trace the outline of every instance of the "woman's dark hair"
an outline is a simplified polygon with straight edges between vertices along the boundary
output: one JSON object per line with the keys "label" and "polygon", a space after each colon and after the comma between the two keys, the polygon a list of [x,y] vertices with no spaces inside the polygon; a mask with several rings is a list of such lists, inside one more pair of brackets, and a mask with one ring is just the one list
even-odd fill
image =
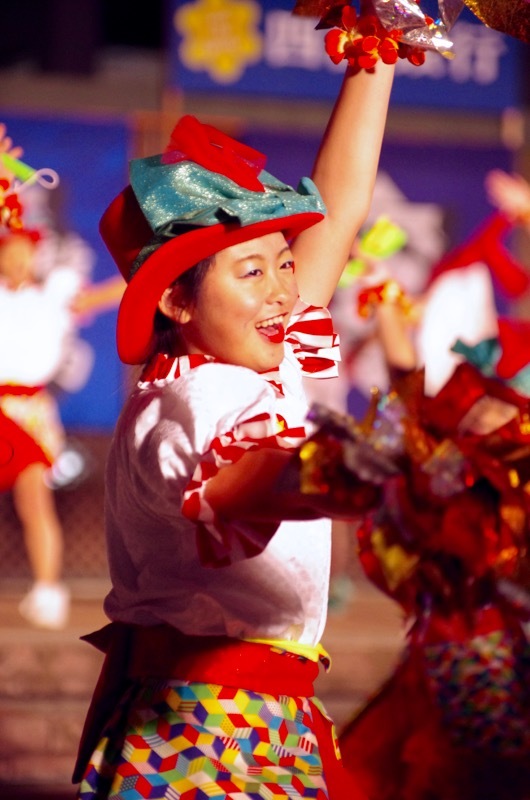
{"label": "woman's dark hair", "polygon": [[[157,309],[155,313],[153,329],[154,333],[152,345],[150,352],[150,357],[157,353],[165,353],[171,355],[182,355],[185,351],[177,323]],[[178,296],[179,303],[192,304],[196,302],[205,275],[215,259],[215,254],[201,261],[181,274],[168,288],[175,289],[174,296]]]}

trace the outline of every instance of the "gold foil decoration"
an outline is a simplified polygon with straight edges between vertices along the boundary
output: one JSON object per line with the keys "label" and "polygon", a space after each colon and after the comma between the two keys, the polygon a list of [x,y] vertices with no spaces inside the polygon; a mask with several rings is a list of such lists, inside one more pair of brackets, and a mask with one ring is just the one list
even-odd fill
{"label": "gold foil decoration", "polygon": [[370,390],[370,402],[365,414],[359,425],[359,430],[362,435],[367,436],[370,434],[373,429],[375,421],[378,415],[378,404],[381,398],[381,390],[377,387],[373,386]]}
{"label": "gold foil decoration", "polygon": [[520,430],[523,435],[530,435],[530,418],[528,412],[524,411],[526,412],[521,412],[519,424]]}
{"label": "gold foil decoration", "polygon": [[373,531],[371,537],[371,541],[373,552],[378,559],[386,581],[391,591],[394,591],[399,585],[412,576],[413,573],[419,562],[419,555],[406,552],[403,547],[396,543],[388,545],[386,541],[384,533],[382,529],[378,528]]}
{"label": "gold foil decoration", "polygon": [[326,464],[325,448],[315,441],[309,440],[302,445],[299,452],[300,466],[300,489],[303,494],[325,494],[329,489],[328,483],[323,482],[322,475],[323,470]]}
{"label": "gold foil decoration", "polygon": [[484,24],[498,31],[511,35],[524,42],[530,43],[530,0],[464,0],[466,5]]}
{"label": "gold foil decoration", "polygon": [[508,503],[502,502],[499,509],[501,518],[508,526],[516,537],[523,537],[526,529],[527,512],[525,508],[515,503]]}
{"label": "gold foil decoration", "polygon": [[403,421],[405,448],[412,461],[416,463],[423,463],[432,455],[435,445],[431,438],[416,420],[406,417]]}

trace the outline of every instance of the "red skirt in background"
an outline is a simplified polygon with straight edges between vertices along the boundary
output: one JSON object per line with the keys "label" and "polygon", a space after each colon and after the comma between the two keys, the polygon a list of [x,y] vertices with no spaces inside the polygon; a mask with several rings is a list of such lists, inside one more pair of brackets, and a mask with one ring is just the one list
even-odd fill
{"label": "red skirt in background", "polygon": [[30,465],[34,463],[41,463],[49,467],[53,463],[36,441],[16,423],[0,411],[0,492],[11,490],[19,474]]}
{"label": "red skirt in background", "polygon": [[[421,653],[408,648],[400,665],[382,688],[346,726],[338,738],[344,765],[369,800],[530,800],[530,750],[525,736],[519,748],[506,745],[513,723],[526,718],[530,731],[530,708],[521,707],[512,715],[500,710],[496,727],[494,719],[486,733],[495,735],[477,745],[479,731],[467,741],[455,741],[454,726],[448,720],[452,711],[450,702],[436,702]],[[472,722],[473,710],[471,702],[462,706],[463,721],[466,714]],[[476,698],[480,701],[484,692],[477,673]],[[528,662],[525,656],[522,662],[523,671]]]}
{"label": "red skirt in background", "polygon": [[0,385],[0,491],[8,491],[12,488],[17,478],[28,466],[38,463],[50,468],[64,446],[64,433],[56,401],[45,387],[38,386],[32,387],[13,385]]}

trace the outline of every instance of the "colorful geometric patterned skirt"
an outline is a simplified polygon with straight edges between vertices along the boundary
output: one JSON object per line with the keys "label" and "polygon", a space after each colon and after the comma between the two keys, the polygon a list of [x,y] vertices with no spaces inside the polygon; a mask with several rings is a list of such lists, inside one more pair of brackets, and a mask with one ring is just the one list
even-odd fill
{"label": "colorful geometric patterned skirt", "polygon": [[[225,649],[217,660],[224,683],[209,682],[210,669],[215,668],[215,656],[206,670],[206,681],[146,678],[133,682],[116,709],[90,759],[79,788],[79,800],[139,800],[157,798],[168,800],[277,800],[281,798],[327,800],[360,800],[364,798],[342,767],[332,724],[318,701],[307,696],[308,677],[318,673],[318,664],[261,644],[239,642],[227,659]],[[229,686],[237,680],[243,685],[256,685],[258,690]],[[302,691],[298,695],[291,692],[297,682]],[[270,685],[270,691],[262,692],[265,682]],[[276,690],[289,689],[289,695]],[[192,671],[199,671],[196,662]]]}

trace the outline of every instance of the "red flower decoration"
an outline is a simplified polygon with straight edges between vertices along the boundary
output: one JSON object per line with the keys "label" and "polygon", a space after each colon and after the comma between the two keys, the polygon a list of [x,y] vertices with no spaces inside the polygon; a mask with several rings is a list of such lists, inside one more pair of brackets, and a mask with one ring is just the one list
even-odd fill
{"label": "red flower decoration", "polygon": [[399,47],[399,57],[404,59],[406,58],[409,62],[415,66],[420,66],[424,64],[426,56],[425,51],[418,48],[411,47],[411,46],[400,42]]}
{"label": "red flower decoration", "polygon": [[329,30],[325,37],[325,50],[333,63],[338,64],[345,59],[350,67],[359,70],[364,69],[371,72],[379,59],[388,64],[395,64],[398,58],[406,58],[417,67],[425,62],[425,52],[406,44],[401,41],[403,33],[399,30],[387,31],[375,15],[358,15],[355,9],[349,5],[345,5],[342,10],[339,26]]}
{"label": "red flower decoration", "polygon": [[9,181],[5,179],[0,179],[0,224],[11,230],[19,230],[23,227],[22,218],[21,219],[23,208],[18,199],[18,196],[13,192],[7,194],[11,185]]}

